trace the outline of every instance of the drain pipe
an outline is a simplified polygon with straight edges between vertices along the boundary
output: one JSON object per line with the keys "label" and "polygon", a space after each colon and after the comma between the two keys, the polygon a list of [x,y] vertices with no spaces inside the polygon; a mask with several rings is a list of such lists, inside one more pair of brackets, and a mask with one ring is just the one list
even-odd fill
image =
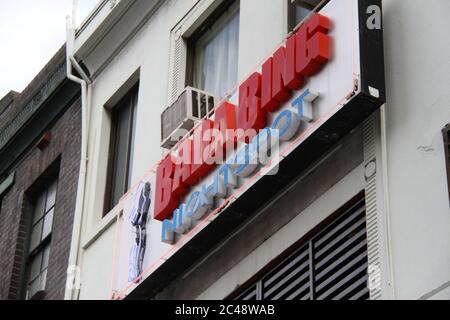
{"label": "drain pipe", "polygon": [[[88,157],[89,118],[91,98],[92,82],[84,71],[73,57],[73,48],[75,37],[75,27],[70,16],[67,16],[66,20],[67,30],[66,52],[67,76],[68,79],[77,83],[81,86],[81,106],[82,110],[81,137],[81,158],[77,191],[76,205],[75,209],[70,253],[67,274],[66,290],[64,300],[78,299],[80,284],[80,279],[79,254],[81,238],[81,231],[82,227],[86,184],[86,177]],[[81,78],[71,74],[74,67]],[[75,17],[75,8],[73,15]]]}

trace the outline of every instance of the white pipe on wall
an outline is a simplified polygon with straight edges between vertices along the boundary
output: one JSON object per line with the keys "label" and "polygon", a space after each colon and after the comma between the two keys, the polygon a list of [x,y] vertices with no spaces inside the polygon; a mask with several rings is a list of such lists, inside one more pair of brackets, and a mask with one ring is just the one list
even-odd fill
{"label": "white pipe on wall", "polygon": [[[79,290],[78,286],[80,281],[79,276],[79,255],[83,217],[85,195],[86,179],[88,156],[89,118],[90,107],[91,87],[92,82],[73,57],[73,46],[75,38],[75,27],[72,22],[70,17],[66,17],[67,31],[66,53],[67,73],[67,78],[81,85],[81,105],[82,111],[81,138],[81,155],[79,177],[77,191],[76,205],[74,215],[71,246],[69,258],[65,295],[64,299],[67,300],[77,299]],[[75,68],[82,78],[72,75],[72,67],[76,67]]]}
{"label": "white pipe on wall", "polygon": [[394,263],[393,259],[392,246],[391,218],[390,211],[390,197],[389,184],[388,163],[387,128],[386,109],[386,105],[384,105],[380,108],[381,136],[381,146],[383,178],[384,200],[384,218],[386,226],[385,231],[385,236],[387,241],[386,248],[388,257],[388,261],[387,266],[389,274],[390,280],[389,278],[390,299],[395,300],[396,298],[394,271],[393,267]]}

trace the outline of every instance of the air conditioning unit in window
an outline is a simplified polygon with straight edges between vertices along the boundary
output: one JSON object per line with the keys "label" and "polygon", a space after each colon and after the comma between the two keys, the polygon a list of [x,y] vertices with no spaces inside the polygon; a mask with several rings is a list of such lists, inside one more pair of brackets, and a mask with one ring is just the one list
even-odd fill
{"label": "air conditioning unit in window", "polygon": [[190,87],[186,87],[184,91],[179,96],[176,101],[171,104],[161,115],[161,133],[162,139],[161,147],[167,149],[173,148],[183,135],[182,133],[190,130],[194,127],[196,123],[213,111],[215,106],[219,101],[218,97],[216,97],[206,92]]}

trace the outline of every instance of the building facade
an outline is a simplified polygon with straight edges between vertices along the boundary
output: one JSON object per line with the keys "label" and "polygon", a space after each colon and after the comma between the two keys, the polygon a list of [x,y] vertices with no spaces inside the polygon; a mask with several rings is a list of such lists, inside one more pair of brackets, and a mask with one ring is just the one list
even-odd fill
{"label": "building facade", "polygon": [[[86,186],[74,218],[77,241],[72,242],[70,258],[71,280],[65,298],[74,299],[450,299],[450,214],[448,181],[450,102],[447,24],[448,1],[435,0],[431,9],[425,1],[367,0],[362,1],[214,0],[139,0],[135,1],[101,1],[79,30],[69,30],[68,59],[81,70],[86,87],[84,103],[88,111]],[[262,144],[256,144],[256,164],[251,163],[254,136],[231,143],[231,162],[212,168],[203,162],[187,165],[173,161],[196,153],[196,133],[205,129],[265,129],[278,129],[279,157],[263,163]],[[198,146],[203,153],[212,142]]]}
{"label": "building facade", "polygon": [[65,45],[51,60],[21,94],[12,92],[2,99],[0,126],[0,170],[2,179],[1,190],[0,254],[2,274],[0,280],[0,299],[63,299],[66,285],[66,278],[71,240],[73,215],[77,190],[80,158],[81,110],[79,87],[66,79]]}

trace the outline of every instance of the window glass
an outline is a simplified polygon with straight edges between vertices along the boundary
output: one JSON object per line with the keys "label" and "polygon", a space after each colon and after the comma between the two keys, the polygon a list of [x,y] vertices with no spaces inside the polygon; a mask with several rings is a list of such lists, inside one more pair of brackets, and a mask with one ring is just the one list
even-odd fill
{"label": "window glass", "polygon": [[217,21],[211,27],[202,37],[197,40],[195,47],[195,59],[194,64],[195,68],[194,77],[194,86],[199,89],[215,95],[219,97],[223,97],[237,84],[238,60],[239,36],[239,7],[234,5]]}
{"label": "window glass", "polygon": [[34,207],[33,220],[33,224],[37,223],[43,216],[45,212],[46,192],[44,192],[38,198],[36,202]]}
{"label": "window glass", "polygon": [[129,188],[131,184],[132,161],[134,150],[134,137],[136,117],[136,113],[138,94],[137,85],[113,110],[112,120],[111,153],[109,167],[108,180],[106,188],[105,207],[105,215],[114,207]]}
{"label": "window glass", "polygon": [[43,226],[42,236],[41,240],[43,240],[51,234],[52,230],[54,214],[54,209],[51,209],[49,213],[46,214],[44,219]]}
{"label": "window glass", "polygon": [[46,208],[45,209],[47,213],[54,205],[55,205],[57,189],[57,185],[56,180],[49,188],[47,194]]}
{"label": "window glass", "polygon": [[299,23],[308,16],[311,11],[311,10],[301,5],[295,5],[295,9],[294,7],[295,13],[295,24],[297,24]]}
{"label": "window glass", "polygon": [[295,28],[298,24],[306,18],[316,6],[318,6],[321,1],[322,0],[287,0],[291,2],[290,3],[291,26],[290,27],[291,29]]}
{"label": "window glass", "polygon": [[48,267],[50,251],[50,245],[47,245],[44,250],[43,254],[42,265],[42,270],[47,269]]}
{"label": "window glass", "polygon": [[42,255],[43,257],[42,253],[37,253],[39,254],[35,255],[31,261],[30,266],[30,272],[29,276],[30,280],[32,280],[36,279],[39,275],[41,271]]}
{"label": "window glass", "polygon": [[31,299],[40,289],[40,277],[37,278],[29,283],[27,294],[27,299]]}
{"label": "window glass", "polygon": [[43,270],[41,275],[40,278],[40,288],[41,290],[45,289],[45,287],[47,279],[47,270]]}
{"label": "window glass", "polygon": [[129,158],[128,169],[127,186],[127,190],[131,187],[133,170],[132,170],[134,158],[134,153],[135,139],[136,135],[135,134],[136,130],[137,114],[137,103],[138,99],[137,94],[133,96],[132,101],[132,117],[131,138],[129,154],[130,154]]}
{"label": "window glass", "polygon": [[30,252],[37,248],[41,241],[42,229],[43,222],[41,219],[37,224],[33,226],[32,231],[30,245]]}
{"label": "window glass", "polygon": [[129,135],[130,129],[129,125],[130,121],[130,108],[126,107],[118,114],[117,121],[117,137],[116,144],[117,148],[115,156],[116,158],[116,169],[114,173],[114,178],[113,203],[117,203],[121,196],[122,196],[125,189],[126,185],[128,155],[128,146],[130,137]]}

